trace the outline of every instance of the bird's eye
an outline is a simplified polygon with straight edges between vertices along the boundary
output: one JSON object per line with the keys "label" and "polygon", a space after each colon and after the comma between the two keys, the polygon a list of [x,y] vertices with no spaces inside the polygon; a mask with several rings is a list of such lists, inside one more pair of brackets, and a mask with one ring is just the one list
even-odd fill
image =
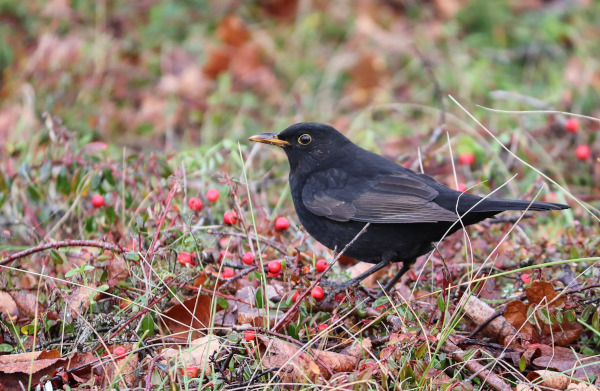
{"label": "bird's eye", "polygon": [[308,134],[303,134],[298,138],[298,142],[302,145],[306,145],[310,143],[312,141],[312,137]]}

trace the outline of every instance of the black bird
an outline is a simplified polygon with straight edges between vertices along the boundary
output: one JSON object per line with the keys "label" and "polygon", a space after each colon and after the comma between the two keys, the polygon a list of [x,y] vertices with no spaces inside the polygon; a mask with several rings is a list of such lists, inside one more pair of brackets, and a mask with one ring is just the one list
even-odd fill
{"label": "black bird", "polygon": [[383,157],[359,147],[331,126],[319,123],[299,123],[289,127],[280,133],[263,133],[252,136],[248,140],[282,147],[287,155],[290,166],[289,180],[294,206],[300,221],[310,235],[330,249],[340,251],[357,236],[366,224],[370,223],[366,230],[349,246],[344,254],[357,260],[377,264],[371,269],[342,286],[344,288],[360,282],[367,276],[393,262],[403,262],[403,267],[385,288],[389,289],[418,257],[431,251],[435,243],[465,226],[473,224],[507,210],[543,211],[565,209],[570,206],[552,203],[485,198],[451,189],[432,178],[403,167]]}

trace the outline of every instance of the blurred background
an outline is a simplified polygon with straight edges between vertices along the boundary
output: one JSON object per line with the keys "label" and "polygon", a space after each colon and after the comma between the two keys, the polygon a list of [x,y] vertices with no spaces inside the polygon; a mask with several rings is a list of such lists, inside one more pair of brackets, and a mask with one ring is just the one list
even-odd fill
{"label": "blurred background", "polygon": [[[598,117],[600,76],[600,3],[590,0],[522,0],[500,1],[476,0],[367,0],[355,1],[263,0],[259,1],[75,0],[0,0],[0,140],[7,154],[23,151],[23,143],[46,135],[41,114],[47,112],[59,119],[73,133],[80,147],[95,140],[139,150],[180,151],[213,146],[225,140],[246,144],[246,136],[261,131],[278,131],[299,120],[330,123],[362,145],[412,166],[418,147],[428,143],[448,155],[447,138],[434,130],[444,124],[457,155],[464,152],[474,153],[479,163],[503,152],[447,95],[453,96],[516,152],[563,182],[588,187],[600,176],[589,159],[575,159],[575,148],[582,143],[597,151],[597,122],[580,120],[578,132],[565,131],[565,116],[556,115],[501,113],[484,110],[476,105],[502,110],[558,110]],[[480,178],[493,179],[497,165],[487,163]]]}

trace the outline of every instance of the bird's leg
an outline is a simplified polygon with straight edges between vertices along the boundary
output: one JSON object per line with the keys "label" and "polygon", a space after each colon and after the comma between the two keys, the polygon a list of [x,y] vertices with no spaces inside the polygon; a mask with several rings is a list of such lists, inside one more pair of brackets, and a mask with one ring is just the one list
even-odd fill
{"label": "bird's leg", "polygon": [[363,281],[364,279],[390,264],[393,258],[393,257],[384,255],[382,261],[381,261],[366,271],[362,273],[358,276],[346,282],[337,284],[333,283],[329,284],[336,287],[328,294],[326,301],[333,297],[338,293],[343,291],[356,285]]}
{"label": "bird's leg", "polygon": [[400,279],[409,269],[410,265],[414,263],[415,259],[408,261],[404,261],[401,268],[400,269],[390,281],[383,287],[382,291],[377,294],[376,298],[377,298],[381,297],[384,293],[388,293],[389,294],[394,286]]}

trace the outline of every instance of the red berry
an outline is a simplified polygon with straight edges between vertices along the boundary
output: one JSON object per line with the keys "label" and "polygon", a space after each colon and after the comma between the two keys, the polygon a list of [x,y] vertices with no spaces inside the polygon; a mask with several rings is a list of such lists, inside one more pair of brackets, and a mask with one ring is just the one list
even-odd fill
{"label": "red berry", "polygon": [[105,200],[103,196],[98,194],[94,195],[92,198],[91,204],[92,202],[93,207],[98,208],[103,207],[105,204]]}
{"label": "red berry", "polygon": [[225,250],[221,250],[219,253],[218,257],[218,261],[221,262],[226,259],[230,259],[232,258],[232,254],[229,251]]}
{"label": "red berry", "polygon": [[531,274],[523,274],[521,275],[521,279],[525,284],[529,284],[531,280]]}
{"label": "red berry", "polygon": [[235,273],[233,269],[225,267],[226,268],[223,268],[221,275],[222,278],[230,278],[234,277]]}
{"label": "red berry", "polygon": [[190,365],[184,369],[181,370],[183,376],[184,375],[193,378],[194,378],[197,376],[198,372],[199,371],[197,366],[193,365]]}
{"label": "red berry", "polygon": [[250,330],[246,330],[248,331],[245,331],[244,338],[247,342],[253,341],[254,340],[256,336],[254,331]]}
{"label": "red berry", "polygon": [[340,292],[335,295],[335,299],[336,301],[341,303],[346,297],[344,293],[342,292]]}
{"label": "red berry", "polygon": [[251,265],[254,259],[254,256],[252,252],[247,252],[243,255],[242,259],[242,262],[247,265]]}
{"label": "red berry", "polygon": [[316,268],[317,272],[323,272],[328,268],[329,264],[325,259],[319,259],[316,263]]}
{"label": "red berry", "polygon": [[318,331],[322,331],[326,329],[327,329],[328,326],[327,325],[323,323],[323,324],[318,325],[317,328]]}
{"label": "red berry", "polygon": [[582,145],[577,146],[575,153],[576,157],[580,160],[584,161],[589,159],[591,157],[592,151],[591,153],[591,148],[587,145],[586,144],[582,144]]}
{"label": "red berry", "polygon": [[296,302],[299,296],[299,292],[297,291],[296,290],[292,296],[292,302]]}
{"label": "red berry", "polygon": [[188,207],[192,210],[197,212],[202,210],[203,208],[202,200],[200,198],[196,197],[193,197],[189,199],[188,203]]}
{"label": "red berry", "polygon": [[113,353],[116,357],[118,359],[122,359],[126,357],[127,355],[127,350],[122,346],[118,346],[114,348]]}
{"label": "red berry", "polygon": [[461,153],[459,156],[459,162],[460,164],[472,166],[475,162],[475,157],[474,153]]}
{"label": "red berry", "polygon": [[320,286],[316,286],[312,289],[311,293],[312,297],[316,299],[317,300],[322,300],[324,297],[324,291]]}
{"label": "red berry", "polygon": [[457,190],[460,192],[466,192],[467,190],[466,185],[463,183],[459,183],[457,186]]}
{"label": "red berry", "polygon": [[220,195],[218,190],[213,188],[212,188],[208,190],[206,194],[206,198],[211,202],[215,202],[219,199]]}
{"label": "red berry", "polygon": [[223,218],[223,222],[228,225],[235,225],[237,222],[237,213],[234,211],[228,211],[224,213]]}
{"label": "red berry", "polygon": [[275,227],[277,231],[283,231],[288,229],[290,224],[289,223],[288,219],[284,217],[278,217],[275,222]]}
{"label": "red berry", "polygon": [[278,275],[281,270],[281,263],[278,261],[270,261],[268,264],[268,269],[270,273]]}
{"label": "red berry", "polygon": [[192,257],[189,253],[185,252],[178,253],[177,260],[181,266],[185,266],[193,264],[192,263]]}
{"label": "red berry", "polygon": [[570,133],[577,133],[577,132],[579,128],[579,123],[577,119],[575,118],[568,118],[565,123],[564,126],[565,130]]}

